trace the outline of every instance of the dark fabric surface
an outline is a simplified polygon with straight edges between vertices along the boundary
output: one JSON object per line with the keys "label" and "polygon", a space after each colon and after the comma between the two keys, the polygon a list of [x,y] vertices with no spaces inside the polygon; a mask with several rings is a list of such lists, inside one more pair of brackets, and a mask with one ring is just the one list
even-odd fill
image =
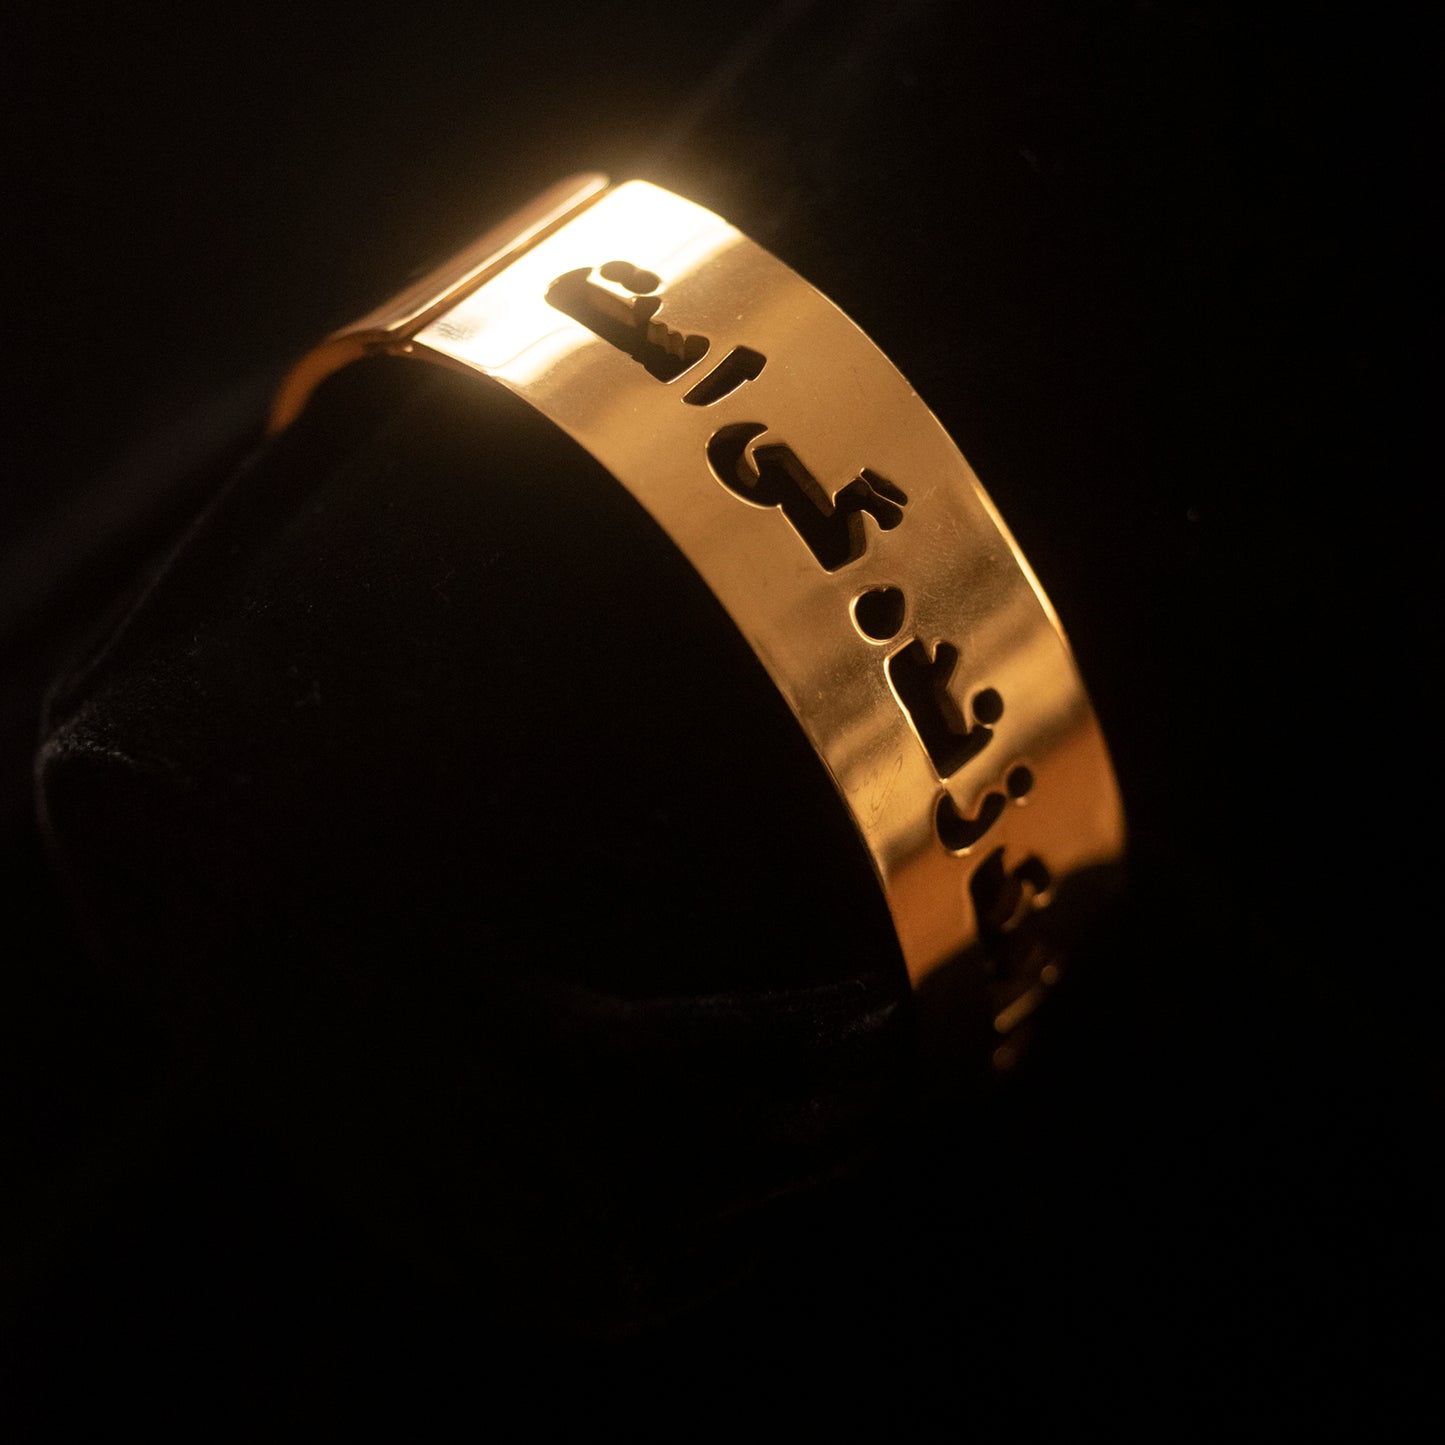
{"label": "dark fabric surface", "polygon": [[387,1228],[413,1241],[436,1271],[515,1276],[509,1306],[551,1322],[619,1331],[712,1287],[733,1253],[719,1240],[751,1207],[836,1173],[877,1142],[887,1098],[906,1078],[906,976],[872,870],[801,730],[714,600],[632,500],[559,433],[516,402],[483,397],[466,378],[392,360],[339,374],[292,430],[243,470],[96,658],[53,698],[39,773],[43,822],[57,864],[99,949],[165,1007],[196,1053],[223,1063],[232,1092],[262,1125],[294,1125],[296,1152],[323,1158],[336,1188],[388,1211]]}
{"label": "dark fabric surface", "polygon": [[[1428,1038],[1432,924],[1412,758],[1438,639],[1414,419],[1425,412],[1415,349],[1419,39],[1374,19],[1242,6],[1023,3],[558,10],[440,5],[321,14],[153,7],[100,25],[54,9],[13,22],[11,235],[21,241],[0,618],[7,923],[3,967],[5,1386],[26,1429],[97,1414],[205,1434],[291,1425],[500,1429],[515,1409],[698,1431],[764,1405],[934,1437],[1356,1438],[1413,1429],[1438,1278],[1438,1194],[1424,1163],[1439,1104],[1438,1052]],[[861,859],[818,770],[748,656],[645,520],[543,427],[417,368],[370,366],[338,382],[276,454],[253,455],[265,394],[291,358],[559,175],[587,167],[654,179],[718,210],[838,301],[901,367],[977,468],[1064,617],[1115,754],[1134,832],[1130,897],[1080,952],[1021,1076],[992,1089],[965,1067],[919,1084],[913,1005]]]}

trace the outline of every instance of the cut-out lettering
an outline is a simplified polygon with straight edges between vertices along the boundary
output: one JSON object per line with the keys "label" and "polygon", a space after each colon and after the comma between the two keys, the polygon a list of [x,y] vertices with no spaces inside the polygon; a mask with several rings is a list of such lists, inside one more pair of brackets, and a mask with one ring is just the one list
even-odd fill
{"label": "cut-out lettering", "polygon": [[1005,792],[990,790],[984,797],[971,817],[961,813],[951,796],[945,792],[940,796],[936,811],[936,829],[943,844],[950,852],[963,853],[979,842],[1004,813],[1009,801],[1021,802],[1033,788],[1033,774],[1027,767],[1020,765],[1010,770],[1005,782]]}
{"label": "cut-out lettering", "polygon": [[743,422],[722,427],[710,440],[707,447],[708,462],[719,481],[743,500],[763,508],[778,507],[825,571],[834,572],[862,556],[868,541],[862,516],[869,515],[881,530],[892,530],[902,519],[907,497],[896,485],[869,469],[864,469],[832,498],[785,443],[756,444],[767,429],[763,423]]}
{"label": "cut-out lettering", "polygon": [[1016,930],[1032,909],[1037,899],[1048,891],[1052,881],[1048,870],[1037,856],[1030,855],[1010,871],[1004,864],[1005,849],[999,846],[978,866],[969,882],[969,889],[976,911],[980,934],[985,940],[995,940]]}
{"label": "cut-out lettering", "polygon": [[887,641],[897,635],[903,625],[907,608],[906,599],[901,589],[891,586],[883,586],[866,590],[856,598],[853,605],[854,620],[860,632],[871,641]]}
{"label": "cut-out lettering", "polygon": [[958,649],[948,642],[939,642],[932,656],[922,640],[914,638],[907,646],[887,659],[887,673],[892,687],[942,780],[948,778],[981,752],[993,736],[993,727],[1003,715],[1003,698],[992,688],[981,689],[971,698],[971,724],[947,688],[958,660]]}
{"label": "cut-out lettering", "polygon": [[685,394],[684,403],[696,406],[711,406],[760,375],[767,361],[763,354],[747,346],[737,346]]}
{"label": "cut-out lettering", "polygon": [[585,267],[565,274],[553,282],[545,295],[549,304],[581,323],[600,338],[640,363],[653,377],[665,382],[673,380],[706,356],[710,342],[705,336],[677,331],[657,319],[664,300],[655,294],[661,283],[656,275],[625,261],[611,261],[602,266],[593,280],[593,268]]}

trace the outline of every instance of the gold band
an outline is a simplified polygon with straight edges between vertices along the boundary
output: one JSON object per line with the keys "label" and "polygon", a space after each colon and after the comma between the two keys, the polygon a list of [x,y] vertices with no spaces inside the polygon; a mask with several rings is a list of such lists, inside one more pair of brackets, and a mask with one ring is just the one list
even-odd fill
{"label": "gold band", "polygon": [[1058,620],[1019,550],[959,450],[901,374],[851,321],[792,271],[711,212],[650,184],[585,176],[564,182],[385,308],[326,343],[297,366],[279,396],[272,425],[285,426],[325,374],[370,351],[406,354],[486,376],[524,399],[588,450],[651,514],[710,587],[766,667],[829,771],[873,861],[915,986],[949,960],[978,955],[994,976],[994,1028],[1006,1034],[1029,1013],[1052,981],[1067,928],[1040,927],[1070,883],[1107,871],[1123,855],[1124,816],[1105,744]]}

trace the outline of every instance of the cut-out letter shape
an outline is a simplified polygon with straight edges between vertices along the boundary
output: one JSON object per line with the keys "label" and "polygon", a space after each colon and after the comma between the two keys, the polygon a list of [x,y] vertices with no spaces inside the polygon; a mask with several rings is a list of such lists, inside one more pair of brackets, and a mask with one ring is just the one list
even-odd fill
{"label": "cut-out letter shape", "polygon": [[938,834],[945,848],[954,853],[963,853],[980,841],[1004,813],[1009,801],[1021,802],[1033,788],[1033,774],[1027,767],[1020,765],[1010,770],[1004,784],[1005,792],[989,790],[971,817],[961,813],[951,796],[945,792],[940,796],[936,810],[936,825]]}
{"label": "cut-out letter shape", "polygon": [[882,531],[892,530],[902,519],[907,497],[897,486],[871,469],[864,469],[832,498],[785,443],[756,444],[767,429],[763,423],[743,422],[724,426],[712,436],[707,447],[708,462],[719,481],[741,499],[762,508],[778,507],[823,569],[831,573],[862,557],[867,541],[862,517],[867,513]]}
{"label": "cut-out letter shape", "polygon": [[705,357],[710,343],[706,336],[678,332],[657,319],[664,302],[656,293],[661,284],[657,275],[625,261],[611,261],[602,266],[593,280],[593,268],[585,267],[565,274],[553,282],[545,295],[548,303],[588,328],[594,334],[643,365],[650,375],[664,382],[672,381]]}
{"label": "cut-out letter shape", "polygon": [[907,612],[907,601],[901,589],[887,585],[868,589],[855,598],[853,608],[855,624],[861,633],[871,641],[880,642],[891,640],[902,628]]}
{"label": "cut-out letter shape", "polygon": [[745,345],[734,348],[684,395],[684,403],[696,406],[710,406],[721,400],[760,375],[767,361],[763,354]]}
{"label": "cut-out letter shape", "polygon": [[948,642],[939,642],[932,656],[923,642],[915,637],[907,646],[887,659],[887,673],[892,687],[930,757],[940,779],[948,778],[981,752],[993,736],[993,727],[1003,714],[1003,698],[992,687],[979,690],[971,699],[972,724],[947,688],[958,659],[958,649]]}
{"label": "cut-out letter shape", "polygon": [[969,889],[976,911],[980,934],[985,940],[996,939],[1017,929],[1032,909],[1036,900],[1050,888],[1052,879],[1047,869],[1037,856],[1031,855],[1011,870],[1005,868],[1003,847],[994,850],[976,869],[969,883]]}

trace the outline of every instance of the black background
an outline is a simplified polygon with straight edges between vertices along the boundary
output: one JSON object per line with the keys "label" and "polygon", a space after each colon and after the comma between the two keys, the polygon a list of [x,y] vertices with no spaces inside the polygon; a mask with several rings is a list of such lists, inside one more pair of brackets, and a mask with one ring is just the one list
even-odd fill
{"label": "black background", "polygon": [[[78,10],[23,17],[9,55],[12,142],[9,463],[3,498],[5,1049],[5,1382],[34,1426],[79,1409],[164,1420],[463,1418],[483,1429],[517,1406],[641,1418],[667,1398],[680,1434],[731,1401],[781,1400],[813,1414],[866,1407],[933,1432],[1101,1434],[1344,1436],[1408,1419],[1436,1298],[1437,1218],[1426,1167],[1439,1078],[1424,1026],[1437,958],[1420,740],[1422,687],[1439,653],[1425,586],[1416,277],[1420,39],[1367,17],[1222,4],[1027,4],[636,5],[591,11],[437,5],[336,15],[146,7],[98,23]],[[852,1180],[796,1197],[753,1238],[746,1269],[678,1316],[605,1338],[565,1336],[416,1271],[175,1051],[143,995],[89,959],[39,842],[30,785],[43,689],[115,599],[164,552],[251,441],[267,394],[286,362],[559,175],[586,168],[655,179],[719,211],[842,304],[922,392],[983,478],[1064,617],[1113,748],[1132,824],[1130,902],[1092,944],[1014,1088],[916,1106]]]}

